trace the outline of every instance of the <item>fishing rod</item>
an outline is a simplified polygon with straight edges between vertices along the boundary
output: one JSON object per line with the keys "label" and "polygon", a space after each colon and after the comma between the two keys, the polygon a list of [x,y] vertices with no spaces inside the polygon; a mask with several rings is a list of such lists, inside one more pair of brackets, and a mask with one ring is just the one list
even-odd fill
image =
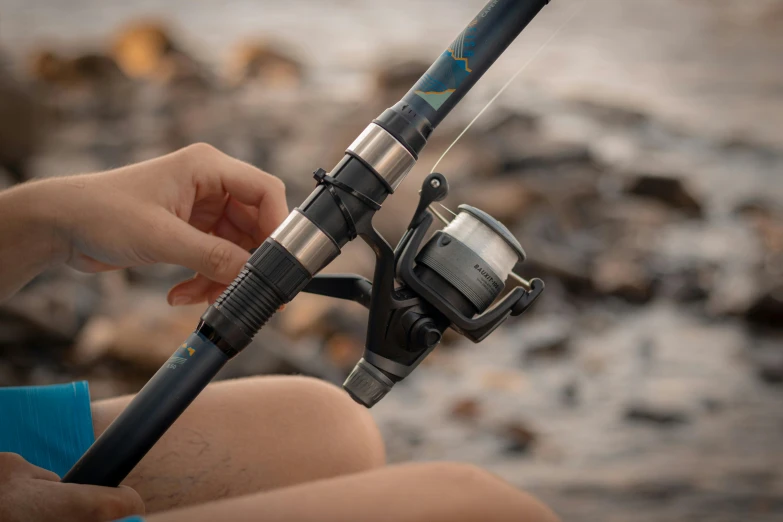
{"label": "fishing rod", "polygon": [[[65,482],[117,487],[226,363],[246,347],[276,311],[302,291],[359,302],[370,309],[365,353],[342,386],[358,402],[370,408],[411,372],[438,345],[445,330],[450,327],[475,342],[483,340],[509,317],[523,313],[543,291],[543,282],[537,278],[514,289],[490,308],[503,290],[514,266],[526,257],[521,245],[501,223],[479,209],[462,204],[455,218],[421,247],[424,238],[433,221],[432,204],[447,197],[448,183],[444,175],[433,172],[424,180],[418,205],[406,233],[395,249],[373,228],[372,219],[386,198],[397,188],[415,164],[430,135],[549,0],[491,0],[401,100],[374,120],[347,149],[343,159],[328,173],[320,168],[313,173],[318,185],[310,195],[252,255],[240,274],[202,316],[197,328],[63,478]],[[358,236],[373,249],[377,259],[372,282],[357,275],[316,275],[340,254],[342,247]]]}

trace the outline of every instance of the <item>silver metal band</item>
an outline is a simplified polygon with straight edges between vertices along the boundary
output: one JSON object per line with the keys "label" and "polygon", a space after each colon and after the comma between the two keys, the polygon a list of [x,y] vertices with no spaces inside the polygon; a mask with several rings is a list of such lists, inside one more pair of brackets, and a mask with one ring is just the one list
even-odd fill
{"label": "silver metal band", "polygon": [[340,253],[339,247],[319,228],[302,213],[298,210],[294,210],[278,228],[269,236],[282,246],[300,262],[311,275],[315,275]]}
{"label": "silver metal band", "polygon": [[416,159],[398,140],[377,124],[370,124],[346,150],[357,156],[369,165],[395,190],[416,163]]}

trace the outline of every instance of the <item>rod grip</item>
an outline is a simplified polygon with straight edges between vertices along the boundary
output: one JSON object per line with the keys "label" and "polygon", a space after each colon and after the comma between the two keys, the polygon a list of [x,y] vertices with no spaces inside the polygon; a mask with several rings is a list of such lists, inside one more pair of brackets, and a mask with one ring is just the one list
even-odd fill
{"label": "rod grip", "polygon": [[203,335],[194,332],[176,351],[136,396],[127,407],[96,441],[65,476],[63,482],[113,487],[117,487],[225,364],[230,358]]}

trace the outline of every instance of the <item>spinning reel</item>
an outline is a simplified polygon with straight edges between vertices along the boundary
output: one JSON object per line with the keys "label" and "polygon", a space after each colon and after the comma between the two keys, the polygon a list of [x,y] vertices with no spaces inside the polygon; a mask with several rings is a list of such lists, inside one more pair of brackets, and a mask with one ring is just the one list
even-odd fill
{"label": "spinning reel", "polygon": [[430,206],[448,196],[448,182],[442,174],[432,173],[424,180],[417,208],[405,234],[395,249],[376,231],[369,219],[356,223],[357,234],[374,250],[377,260],[372,283],[359,275],[318,275],[304,288],[304,292],[354,301],[370,309],[365,353],[342,386],[358,402],[369,408],[381,400],[395,384],[409,375],[440,342],[444,331],[449,327],[476,343],[481,342],[510,316],[518,316],[528,309],[544,289],[543,280],[535,279],[516,288],[494,306],[489,308],[503,290],[514,266],[527,258],[524,250],[506,227],[485,212],[468,205],[460,205],[458,214],[443,230],[439,231],[420,249],[422,243],[434,219]]}

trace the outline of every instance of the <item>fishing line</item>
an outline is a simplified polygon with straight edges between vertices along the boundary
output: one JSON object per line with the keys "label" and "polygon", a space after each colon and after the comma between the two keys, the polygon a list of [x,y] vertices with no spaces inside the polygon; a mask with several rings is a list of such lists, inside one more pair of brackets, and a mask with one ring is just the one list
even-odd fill
{"label": "fishing line", "polygon": [[[568,17],[521,67],[500,89],[485,105],[446,149],[436,162],[431,171],[436,172],[438,166],[449,152],[478,120],[508,88],[521,73],[525,71],[554,40],[567,25],[572,21],[585,5],[584,0],[576,7]],[[531,289],[530,282],[512,271],[508,275],[527,290]],[[431,205],[427,208],[443,223],[447,225],[451,222]],[[440,203],[440,206],[454,216],[455,213]]]}
{"label": "fishing line", "polygon": [[569,17],[562,23],[528,60],[501,88],[488,102],[469,123],[465,128],[447,148],[434,165],[431,172],[436,172],[437,168],[446,155],[467,132],[473,125],[488,109],[505,91],[524,70],[531,64],[574,18],[581,10],[585,4],[583,0],[573,11]]}

